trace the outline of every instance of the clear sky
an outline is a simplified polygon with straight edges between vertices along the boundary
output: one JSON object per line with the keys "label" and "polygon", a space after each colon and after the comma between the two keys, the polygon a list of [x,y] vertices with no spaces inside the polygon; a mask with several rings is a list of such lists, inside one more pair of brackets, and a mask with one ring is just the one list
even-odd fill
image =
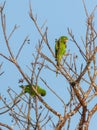
{"label": "clear sky", "polygon": [[[53,50],[54,50],[55,39],[59,37],[61,36],[59,35],[67,35],[69,38],[67,28],[69,27],[73,32],[76,38],[79,42],[80,43],[81,42],[80,38],[83,37],[85,40],[86,18],[86,17],[83,5],[82,0],[42,0],[31,0],[33,13],[35,17],[37,14],[37,19],[38,23],[41,27],[45,20],[47,20],[46,26],[48,27],[48,39],[49,43]],[[19,62],[22,66],[26,73],[30,76],[30,73],[26,66],[26,65],[30,66],[30,64],[33,58],[32,59],[32,55],[33,51],[35,54],[35,47],[38,43],[38,41],[40,38],[40,36],[29,16],[29,0],[6,0],[5,11],[6,16],[6,20],[7,34],[9,35],[15,24],[20,26],[14,34],[10,41],[11,46],[15,56],[17,54],[17,50],[22,43],[24,39],[29,34],[30,44],[25,46],[23,51],[22,51],[20,59],[19,57]],[[3,65],[2,70],[6,72],[0,77],[0,81],[1,85],[0,93],[5,96],[7,88],[10,87],[14,89],[17,93],[20,92],[20,88],[18,86],[18,81],[21,76],[18,72],[16,68],[10,63],[9,63],[2,58],[0,56],[0,64],[3,60]],[[66,94],[65,90],[61,89],[61,86],[65,88],[66,86],[66,81],[61,77],[56,78],[55,74],[50,73],[45,70],[42,74],[41,74],[50,86],[51,87],[60,95],[61,94],[63,98],[64,96],[65,98],[64,93]],[[51,103],[49,99],[50,92],[48,90],[46,98],[44,98],[52,107],[57,108],[59,108],[55,110],[63,110],[62,105],[56,103],[56,98],[53,97],[53,101]],[[4,52],[7,56],[8,53],[4,42],[3,34],[2,36],[1,21],[0,24],[0,52]],[[85,0],[87,8],[89,12],[90,13],[97,4],[97,0]],[[94,122],[97,120],[97,114],[95,114],[93,122],[92,122],[89,130],[94,129],[97,127],[97,123]],[[73,43],[69,41],[68,46],[68,50],[72,51],[70,52],[75,54],[77,50],[73,48]],[[95,26],[97,30],[97,10],[95,13]],[[48,51],[44,49],[44,53],[45,51],[48,56],[51,56]],[[4,0],[0,0],[0,4],[4,2]],[[5,121],[5,117],[1,119]],[[43,82],[42,84],[40,80],[40,84],[43,85]],[[60,83],[61,81],[61,85],[60,87]]]}

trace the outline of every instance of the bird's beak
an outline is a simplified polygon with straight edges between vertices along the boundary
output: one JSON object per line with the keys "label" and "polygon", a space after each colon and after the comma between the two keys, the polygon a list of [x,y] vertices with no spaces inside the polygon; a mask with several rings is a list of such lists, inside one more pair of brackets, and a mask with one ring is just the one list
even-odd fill
{"label": "bird's beak", "polygon": [[65,40],[65,42],[68,42],[68,40]]}

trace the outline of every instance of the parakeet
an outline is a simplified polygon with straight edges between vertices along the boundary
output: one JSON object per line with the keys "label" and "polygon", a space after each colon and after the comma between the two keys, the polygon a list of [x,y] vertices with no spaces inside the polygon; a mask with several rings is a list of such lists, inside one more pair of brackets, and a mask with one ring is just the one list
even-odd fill
{"label": "parakeet", "polygon": [[[66,42],[68,41],[68,37],[66,36],[61,36],[58,40],[54,41],[56,42],[55,47],[55,57],[57,64],[58,68],[60,64],[63,56],[64,55],[66,54]],[[58,69],[56,69],[56,77],[58,73]]]}
{"label": "parakeet", "polygon": [[[35,89],[37,90],[38,94],[40,94],[41,96],[45,96],[46,95],[46,91],[39,86],[36,87],[34,84],[33,86],[30,85],[21,85],[21,86],[18,86],[23,89],[23,91],[21,95],[25,93],[28,93],[33,97],[35,96],[35,92],[33,90],[31,90],[31,87],[35,87]],[[32,91],[32,92],[31,91]]]}

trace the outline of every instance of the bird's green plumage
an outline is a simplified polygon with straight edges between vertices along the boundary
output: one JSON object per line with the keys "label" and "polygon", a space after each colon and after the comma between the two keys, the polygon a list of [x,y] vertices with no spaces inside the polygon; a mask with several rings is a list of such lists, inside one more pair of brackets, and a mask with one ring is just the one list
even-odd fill
{"label": "bird's green plumage", "polygon": [[39,95],[40,93],[41,96],[45,96],[46,95],[46,91],[39,86],[32,85],[34,86],[28,85],[23,85],[19,86],[23,89],[23,93],[28,93],[32,96],[35,96],[35,93],[32,89],[32,87],[36,87],[35,88]]}
{"label": "bird's green plumage", "polygon": [[[63,55],[65,55],[66,51],[66,42],[68,41],[68,37],[64,36],[61,36],[58,40],[54,41],[56,42],[55,47],[55,58],[57,62],[57,66],[59,67],[60,64],[62,59]],[[58,69],[56,71],[56,75],[58,73]]]}

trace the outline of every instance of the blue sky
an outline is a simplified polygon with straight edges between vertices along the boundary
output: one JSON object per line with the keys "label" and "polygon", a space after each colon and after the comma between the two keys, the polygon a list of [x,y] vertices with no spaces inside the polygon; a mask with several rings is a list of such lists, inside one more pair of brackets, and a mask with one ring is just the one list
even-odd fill
{"label": "blue sky", "polygon": [[[45,20],[47,20],[46,26],[48,27],[48,39],[49,43],[53,50],[54,50],[55,39],[59,37],[61,36],[59,35],[66,35],[68,36],[67,28],[69,27],[73,32],[75,36],[75,37],[79,42],[80,45],[81,43],[81,37],[85,38],[86,21],[86,17],[83,5],[82,0],[52,0],[47,1],[45,0],[40,0],[42,1],[36,0],[31,0],[33,13],[35,17],[37,14],[37,20],[40,27],[41,27]],[[21,27],[19,27],[10,40],[10,43],[15,56],[17,54],[17,50],[22,43],[24,39],[28,34],[30,39],[30,44],[25,46],[23,52],[22,50],[21,56],[19,59],[19,63],[20,63],[27,74],[30,75],[30,73],[26,66],[27,65],[31,66],[30,65],[31,62],[33,58],[32,59],[32,55],[33,51],[35,54],[35,47],[38,43],[38,41],[40,38],[40,36],[37,30],[34,25],[34,24],[29,17],[29,1],[27,0],[11,0],[6,2],[5,8],[6,20],[7,34],[9,35],[15,24],[16,24]],[[0,62],[4,62],[2,69],[6,72],[0,77],[0,82],[2,85],[3,89],[0,89],[0,93],[3,95],[6,95],[6,91],[8,87],[8,86],[12,87],[15,91],[20,92],[20,90],[18,87],[18,80],[21,76],[18,72],[16,68],[10,63],[9,63],[2,58],[0,56]],[[57,80],[56,77],[52,72],[48,72],[44,70],[41,75],[45,77],[45,79],[50,86],[51,87],[60,95],[61,94],[63,98],[64,96],[65,98],[64,93],[66,94],[67,93],[65,89],[60,89],[60,81],[62,86],[66,87],[66,80],[62,79],[64,78],[59,76]],[[60,111],[61,109],[63,112],[62,104],[56,104],[58,103],[54,101],[58,100],[51,95],[53,97],[53,101],[51,102],[50,103],[49,97],[50,93],[48,89],[47,95],[45,98],[46,101],[51,104],[52,107],[56,108]],[[2,30],[0,25],[0,34],[2,37],[0,37],[0,52],[4,52],[7,56],[8,53],[6,47],[4,43],[4,39],[2,34]],[[97,0],[85,0],[89,14],[97,4]],[[75,49],[73,43],[69,41],[68,46],[68,50],[72,51],[70,52],[75,54],[78,50]],[[89,130],[94,129],[97,127],[95,123],[97,119],[97,114],[95,114],[93,122],[91,125]],[[95,26],[97,30],[97,12],[96,10],[95,17]],[[44,48],[44,52],[50,57],[49,52],[45,49]],[[41,81],[39,81],[41,85],[45,87]],[[4,2],[5,1],[1,0],[0,3]],[[68,99],[68,95],[67,97],[66,101]]]}

